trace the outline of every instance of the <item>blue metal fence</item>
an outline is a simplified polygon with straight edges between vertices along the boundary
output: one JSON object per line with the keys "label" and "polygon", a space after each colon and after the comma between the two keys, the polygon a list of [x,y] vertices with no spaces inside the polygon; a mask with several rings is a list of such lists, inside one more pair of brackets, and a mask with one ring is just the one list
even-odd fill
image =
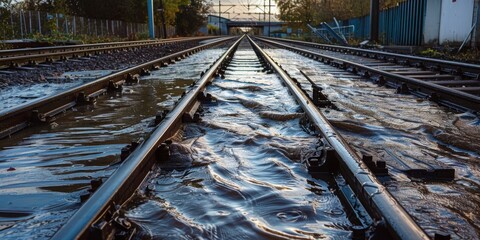
{"label": "blue metal fence", "polygon": [[[380,40],[383,44],[404,45],[421,45],[424,25],[424,19],[426,8],[426,0],[409,0],[399,4],[395,7],[394,7],[380,11],[379,22],[379,32]],[[355,25],[355,30],[354,37],[360,39],[368,39],[370,34],[370,16],[364,16],[362,17],[354,18],[342,21],[343,26],[351,25]]]}

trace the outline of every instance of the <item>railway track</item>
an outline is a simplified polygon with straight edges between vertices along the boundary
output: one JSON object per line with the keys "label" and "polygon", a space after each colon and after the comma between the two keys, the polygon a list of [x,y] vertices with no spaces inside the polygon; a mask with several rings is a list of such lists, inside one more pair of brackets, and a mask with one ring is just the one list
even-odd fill
{"label": "railway track", "polygon": [[[234,229],[255,218],[265,218],[265,222],[253,220],[243,233],[250,232],[245,238],[261,236],[265,238],[328,237],[329,230],[316,225],[336,226],[335,219],[344,217],[344,226],[337,229],[339,236],[361,239],[370,236],[381,238],[412,239],[425,239],[430,238],[375,176],[387,172],[384,160],[380,159],[374,161],[366,155],[360,155],[330,122],[320,108],[336,109],[334,105],[322,94],[308,74],[302,73],[312,86],[312,90],[306,89],[258,46],[263,40],[241,37],[202,74],[200,79],[194,82],[175,104],[174,108],[157,116],[152,131],[145,140],[134,141],[122,149],[121,154],[115,157],[119,165],[108,178],[91,179],[89,192],[81,197],[81,207],[66,223],[62,222],[53,239],[91,239],[128,238],[132,236],[144,236],[150,229],[134,218],[139,202],[159,201],[153,204],[162,204],[162,211],[178,210],[170,213],[176,220],[175,224],[163,218],[152,225],[162,225],[161,221],[167,221],[166,228],[156,233],[165,236],[199,235],[208,238],[235,236],[234,233],[199,223],[177,235],[169,235],[184,224],[201,219],[206,221],[234,214],[233,222],[223,228]],[[5,137],[30,125],[49,123],[68,109],[82,105],[92,106],[96,97],[109,92],[115,93],[130,83],[135,83],[140,75],[201,50],[234,39],[226,38],[167,56],[103,78],[61,94],[36,101],[4,112],[0,114],[1,132]],[[182,149],[179,139],[190,135],[205,134],[206,141],[199,148],[205,148],[205,153],[198,153],[200,160],[219,155],[211,164],[218,162],[230,166],[237,160],[239,165],[214,172],[211,178],[222,183],[212,187],[196,180],[188,183],[186,179],[180,178],[181,184],[175,185],[169,178],[164,185],[162,175],[166,171],[173,176],[177,173],[188,175],[200,168],[193,164],[175,163]],[[332,208],[341,202],[343,215],[332,211],[329,215],[340,215],[329,222],[322,217],[320,209],[316,209],[304,219],[296,217],[292,209],[304,209],[303,203],[289,204],[278,204],[285,212],[275,209],[276,217],[285,221],[275,222],[256,212],[271,207],[260,203],[269,195],[289,202],[298,197],[282,190],[295,191],[304,202],[325,197],[326,192],[334,193],[332,203],[320,203]],[[281,176],[279,181],[269,182],[265,180],[265,188],[260,189],[261,196],[253,199],[253,188],[241,194],[242,185],[235,186],[235,179],[245,177],[241,169],[254,164],[261,161],[260,172],[267,172],[266,179],[277,179],[270,171]],[[295,150],[288,145],[298,145],[311,151],[299,159],[312,178],[305,178],[292,161]],[[279,162],[264,152],[265,148],[275,148],[279,138],[287,138],[286,147],[277,149],[289,161]],[[256,98],[285,104],[286,112],[271,113],[271,109],[256,102]],[[272,127],[265,127],[275,124],[269,121],[255,122],[260,116],[268,116],[276,121],[280,119],[294,119]],[[303,195],[297,188],[302,182],[308,182],[312,187],[313,196]],[[180,213],[184,202],[198,202],[188,215]],[[246,184],[262,185],[262,181],[255,179],[256,169],[248,169],[254,175],[246,177]],[[229,77],[238,73],[241,84],[236,86]],[[466,110],[466,105],[454,104],[448,100],[448,106]],[[194,192],[183,187],[206,188],[205,192]],[[288,170],[284,176],[276,167],[285,165]],[[288,175],[300,181],[290,185]],[[226,180],[225,172],[238,171]],[[446,235],[428,233],[439,240]],[[194,136],[186,142],[203,142]],[[269,45],[287,47],[270,40]],[[253,210],[250,217],[237,217]],[[0,218],[11,213],[0,210]],[[202,169],[216,169],[208,163]],[[91,158],[85,165],[101,160]],[[236,57],[239,46],[245,51]],[[285,88],[277,87],[275,81],[280,81]],[[285,225],[285,229],[275,229],[276,225]],[[265,194],[271,188],[280,191]],[[262,132],[252,137],[249,132]],[[278,92],[264,91],[270,87]],[[254,150],[258,144],[263,151]],[[243,93],[242,97],[235,97],[237,93]],[[252,207],[243,204],[251,201]],[[67,179],[77,179],[76,174]],[[221,215],[209,215],[217,211]],[[180,194],[188,190],[187,196]],[[179,197],[161,195],[165,193]],[[186,156],[195,154],[187,151]],[[134,115],[145,114],[136,111]],[[242,151],[239,156],[234,151]],[[177,170],[177,164],[182,166]],[[83,171],[81,166],[77,171]]]}
{"label": "railway track", "polygon": [[268,38],[257,38],[266,43],[293,51],[300,54],[362,76],[368,79],[372,79],[381,86],[385,85],[397,89],[398,93],[406,94],[410,93],[430,100],[458,111],[471,111],[476,112],[480,111],[480,65],[433,59],[357,48],[318,44],[291,40]]}
{"label": "railway track", "polygon": [[[151,180],[155,177],[156,165],[168,165],[171,155],[177,154],[169,149],[175,144],[171,139],[181,128],[195,125],[204,115],[208,115],[208,109],[218,104],[206,91],[211,82],[215,83],[215,77],[222,78],[232,61],[239,63],[252,62],[251,58],[242,58],[235,60],[235,52],[240,44],[247,39],[241,38],[234,43],[202,76],[180,100],[174,109],[165,116],[148,139],[134,148],[119,169],[100,186],[95,186],[96,190],[82,206],[56,234],[53,239],[87,239],[96,238],[107,239],[111,237],[129,237],[141,230],[125,215],[124,210],[137,192],[156,192]],[[299,105],[305,115],[304,124],[309,130],[319,134],[317,139],[322,147],[316,155],[305,160],[304,164],[310,173],[318,177],[325,174],[334,183],[338,198],[342,199],[343,208],[350,213],[348,218],[351,222],[349,230],[354,238],[364,238],[367,234],[402,239],[428,239],[427,235],[412,219],[380,183],[358,155],[338,133],[295,81],[249,38],[250,43],[258,58],[259,62],[267,72],[276,72],[288,91]],[[344,184],[341,179],[345,179],[348,185]],[[207,108],[206,113],[200,111]],[[358,199],[362,204],[358,205]],[[368,211],[368,217],[364,216]]]}
{"label": "railway track", "polygon": [[182,51],[136,66],[111,74],[96,80],[52,96],[47,96],[19,106],[1,111],[0,114],[0,139],[8,137],[17,132],[32,125],[52,122],[60,114],[77,106],[94,104],[96,98],[101,95],[110,92],[110,93],[121,92],[123,84],[133,84],[138,82],[138,76],[148,74],[150,70],[157,69],[184,58],[203,49],[214,46],[229,39],[225,38],[218,41],[213,41],[203,45]]}
{"label": "railway track", "polygon": [[71,58],[86,57],[106,52],[116,51],[152,46],[161,46],[169,44],[194,40],[198,41],[211,39],[213,37],[188,37],[186,38],[177,38],[161,40],[132,41],[124,42],[105,43],[95,44],[87,44],[67,46],[46,47],[6,50],[0,51],[0,67],[7,69],[12,69],[21,68],[22,66],[33,67],[40,63],[52,63],[58,60],[66,60]]}

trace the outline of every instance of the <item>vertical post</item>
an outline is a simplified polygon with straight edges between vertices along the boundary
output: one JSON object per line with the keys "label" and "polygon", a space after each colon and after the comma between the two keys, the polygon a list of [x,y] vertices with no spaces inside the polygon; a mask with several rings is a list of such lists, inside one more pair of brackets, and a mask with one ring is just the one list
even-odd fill
{"label": "vertical post", "polygon": [[40,13],[41,12],[37,11],[38,19],[38,25],[39,33],[42,34],[41,20]]}
{"label": "vertical post", "polygon": [[21,36],[22,40],[24,38],[23,25],[22,17],[23,13],[23,10],[20,10],[19,14],[20,24]]}
{"label": "vertical post", "polygon": [[378,42],[379,30],[379,0],[371,0],[370,9],[370,40],[373,42]]}
{"label": "vertical post", "polygon": [[55,14],[56,20],[56,27],[59,32],[60,27],[59,24],[59,18],[58,13]]}
{"label": "vertical post", "polygon": [[32,26],[32,14],[30,10],[29,13],[29,33],[32,34],[33,33]]}
{"label": "vertical post", "polygon": [[165,19],[165,10],[163,4],[163,0],[160,0],[160,6],[162,25],[163,31],[163,35],[166,40],[167,37],[167,33]]}
{"label": "vertical post", "polygon": [[271,0],[269,0],[269,4],[268,8],[269,6],[268,19],[269,23],[268,24],[268,37],[272,36],[271,35]]}
{"label": "vertical post", "polygon": [[76,35],[76,16],[73,16],[72,29],[72,34],[75,35]]}
{"label": "vertical post", "polygon": [[68,28],[68,19],[67,15],[64,15],[65,23],[65,33],[68,34],[69,33]]}
{"label": "vertical post", "polygon": [[219,35],[222,35],[221,24],[221,1],[219,0],[219,15],[218,19],[219,29]]}
{"label": "vertical post", "polygon": [[154,23],[153,8],[153,0],[147,0],[148,10],[148,18],[149,34],[151,40],[155,39]]}
{"label": "vertical post", "polygon": [[12,33],[11,31],[12,37],[13,39],[15,36],[15,30],[13,18],[14,13],[12,12],[11,11],[10,17],[10,21],[12,28],[11,27]]}

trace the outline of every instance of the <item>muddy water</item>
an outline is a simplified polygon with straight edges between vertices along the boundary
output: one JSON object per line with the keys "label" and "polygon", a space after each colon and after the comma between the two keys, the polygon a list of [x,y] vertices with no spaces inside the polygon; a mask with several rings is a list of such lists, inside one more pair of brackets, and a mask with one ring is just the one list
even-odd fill
{"label": "muddy water", "polygon": [[[86,192],[91,179],[109,176],[118,166],[120,149],[133,140],[147,136],[152,129],[150,125],[156,113],[162,109],[171,108],[173,103],[190,84],[199,78],[200,73],[225,51],[221,49],[212,49],[203,51],[167,68],[152,72],[152,75],[141,79],[138,85],[125,87],[122,94],[101,96],[93,108],[82,107],[70,112],[50,125],[27,129],[9,139],[0,140],[0,239],[37,238],[42,239],[51,237],[80,205],[79,197]],[[19,95],[28,93],[22,92],[14,93]]]}
{"label": "muddy water", "polygon": [[[392,193],[421,226],[431,235],[437,232],[449,233],[454,239],[479,239],[480,233],[480,120],[477,116],[467,113],[459,114],[451,113],[446,109],[435,104],[412,96],[395,94],[394,90],[378,86],[360,79],[359,77],[284,50],[271,49],[267,52],[281,64],[293,76],[302,82],[305,89],[310,89],[310,84],[300,75],[299,70],[303,70],[317,83],[323,87],[330,100],[334,101],[339,110],[323,110],[326,115],[359,152],[373,155],[375,159],[386,160],[392,179],[385,183]],[[434,168],[454,168],[456,173],[455,181],[436,181],[414,178],[406,174],[406,169],[431,169]]]}
{"label": "muddy water", "polygon": [[326,181],[313,179],[300,162],[303,155],[310,152],[318,139],[304,132],[299,124],[300,108],[288,94],[276,75],[261,72],[262,68],[248,42],[244,41],[234,56],[232,61],[225,74],[225,79],[216,78],[207,90],[217,99],[217,103],[204,106],[202,120],[198,123],[188,124],[175,138],[175,142],[171,147],[172,155],[169,161],[160,163],[160,168],[149,181],[155,188],[152,194],[137,195],[126,213],[142,230],[136,237],[148,237],[172,239],[283,239],[347,238],[350,233],[351,224],[347,218],[338,199],[331,191]]}

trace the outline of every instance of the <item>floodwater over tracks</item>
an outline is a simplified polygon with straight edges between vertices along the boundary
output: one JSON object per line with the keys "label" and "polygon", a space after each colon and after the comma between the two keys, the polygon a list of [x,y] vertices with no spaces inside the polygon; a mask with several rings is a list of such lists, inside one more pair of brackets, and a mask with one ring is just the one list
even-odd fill
{"label": "floodwater over tracks", "polygon": [[130,204],[125,215],[143,230],[138,233],[138,237],[156,237],[172,239],[204,238],[209,239],[282,239],[345,238],[349,237],[351,225],[339,200],[332,191],[327,181],[312,178],[300,161],[304,155],[314,150],[318,139],[302,130],[300,123],[301,109],[287,93],[286,88],[281,86],[281,80],[275,75],[262,72],[263,68],[249,44],[245,39],[234,56],[226,71],[224,79],[217,78],[206,90],[218,100],[203,107],[201,122],[188,124],[174,138],[174,143],[170,146],[171,154],[169,161],[160,163],[159,167],[149,180],[151,192],[138,193]]}
{"label": "floodwater over tracks", "polygon": [[[452,238],[469,239],[478,239],[480,235],[480,197],[478,193],[480,189],[480,121],[477,115],[469,113],[457,114],[426,100],[410,95],[396,94],[394,89],[380,87],[358,76],[281,49],[269,49],[268,53],[284,67],[290,74],[301,82],[305,89],[310,89],[310,85],[300,73],[299,69],[303,71],[316,83],[320,85],[339,110],[327,109],[323,111],[332,123],[353,146],[358,151],[386,161],[392,179],[385,181],[385,185],[426,232],[432,236],[436,231],[451,234]],[[425,172],[421,175],[412,175],[412,169],[455,169],[455,180],[443,181],[436,179],[428,179],[431,172]]]}
{"label": "floodwater over tracks", "polygon": [[198,80],[200,73],[225,51],[221,49],[208,49],[200,52],[174,65],[152,72],[152,75],[142,78],[138,85],[125,86],[122,94],[101,96],[94,107],[81,107],[69,112],[49,125],[27,129],[7,139],[0,140],[0,212],[0,239],[35,238],[50,238],[80,205],[80,195],[86,192],[91,180],[100,177],[107,177],[117,168],[120,157],[121,148],[132,141],[148,135],[152,128],[150,127],[157,112],[172,107],[173,103],[192,82]]}

